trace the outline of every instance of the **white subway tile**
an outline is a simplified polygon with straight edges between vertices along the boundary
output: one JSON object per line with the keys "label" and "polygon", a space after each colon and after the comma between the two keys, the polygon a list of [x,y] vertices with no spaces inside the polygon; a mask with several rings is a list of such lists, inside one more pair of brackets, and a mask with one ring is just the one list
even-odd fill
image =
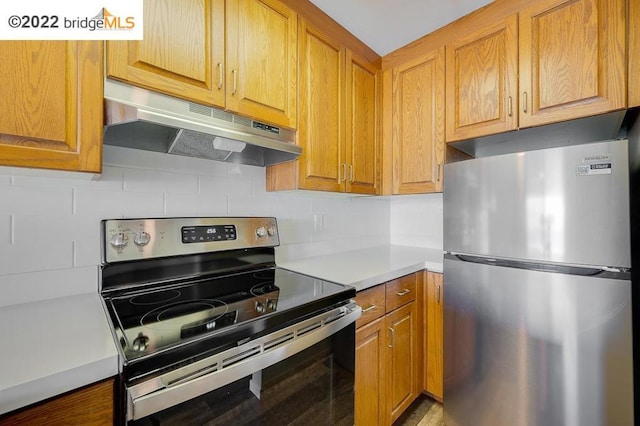
{"label": "white subway tile", "polygon": [[241,176],[223,177],[199,176],[199,191],[202,196],[213,197],[222,197],[227,195],[242,196],[253,196],[253,183],[252,179]]}
{"label": "white subway tile", "polygon": [[164,194],[160,193],[114,192],[112,191],[93,191],[86,189],[77,189],[75,193],[75,214],[79,216],[107,219],[139,217],[155,217],[164,215]]}
{"label": "white subway tile", "polygon": [[0,185],[0,213],[31,214],[45,211],[47,215],[71,214],[72,210],[72,189],[64,187],[60,188],[41,187],[37,187],[13,185]]}
{"label": "white subway tile", "polygon": [[227,195],[222,195],[213,197],[202,195],[198,196],[194,195],[167,194],[166,199],[166,208],[165,215],[168,216],[228,216],[228,199]]}
{"label": "white subway tile", "polygon": [[11,175],[7,175],[9,174],[5,175],[0,175],[0,185],[7,185],[11,183]]}
{"label": "white subway tile", "polygon": [[266,167],[251,166],[242,164],[230,163],[228,165],[228,176],[240,176],[249,178],[254,179],[260,179],[265,177],[266,173]]}
{"label": "white subway tile", "polygon": [[271,197],[252,197],[229,195],[229,214],[233,216],[275,216],[276,207],[275,206],[275,199]]}
{"label": "white subway tile", "polygon": [[84,217],[74,216],[72,229],[70,231],[74,246],[73,259],[73,265],[77,267],[93,266],[101,263],[101,233],[100,220],[93,217]]}
{"label": "white subway tile", "polygon": [[198,176],[181,173],[171,173],[152,170],[132,169],[124,169],[124,191],[151,193],[149,192],[173,192],[181,194],[197,194],[198,190]]}
{"label": "white subway tile", "polygon": [[0,246],[11,243],[11,233],[12,219],[11,215],[7,214],[0,214]]}

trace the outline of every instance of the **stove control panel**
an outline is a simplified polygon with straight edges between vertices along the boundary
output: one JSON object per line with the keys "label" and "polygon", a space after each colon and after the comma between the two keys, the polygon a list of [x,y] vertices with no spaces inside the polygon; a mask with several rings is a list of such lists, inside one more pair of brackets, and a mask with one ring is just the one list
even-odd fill
{"label": "stove control panel", "polygon": [[210,252],[261,247],[274,247],[280,245],[276,219],[272,217],[218,217],[216,218],[167,218],[145,219],[118,219],[102,221],[102,262],[106,263]]}

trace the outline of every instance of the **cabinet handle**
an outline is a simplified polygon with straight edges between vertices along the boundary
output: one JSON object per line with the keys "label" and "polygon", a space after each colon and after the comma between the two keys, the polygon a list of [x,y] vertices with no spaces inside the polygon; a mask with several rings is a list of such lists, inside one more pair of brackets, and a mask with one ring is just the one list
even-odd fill
{"label": "cabinet handle", "polygon": [[391,338],[390,339],[390,343],[389,348],[393,348],[394,347],[395,335],[395,331],[393,328],[389,327],[388,330],[389,328]]}
{"label": "cabinet handle", "polygon": [[437,287],[437,295],[436,299],[437,303],[440,303],[441,299],[441,287],[439,284]]}
{"label": "cabinet handle", "polygon": [[350,176],[349,182],[353,182],[354,180],[354,172],[353,165],[351,164],[349,164]]}
{"label": "cabinet handle", "polygon": [[411,292],[410,291],[409,289],[404,289],[403,291],[399,292],[396,293],[397,296],[403,296]]}
{"label": "cabinet handle", "polygon": [[512,106],[512,98],[510,95],[507,100],[508,116],[511,117],[512,117],[513,113]]}
{"label": "cabinet handle", "polygon": [[237,70],[233,69],[235,70],[232,70],[233,81],[232,94],[233,95],[235,95],[237,91]]}
{"label": "cabinet handle", "polygon": [[347,167],[346,163],[342,163],[344,164],[341,164],[342,169],[342,173],[340,177],[339,176],[339,181],[346,181],[346,177],[347,173],[346,169]]}
{"label": "cabinet handle", "polygon": [[437,182],[440,182],[441,178],[441,170],[442,164],[438,164],[437,167]]}
{"label": "cabinet handle", "polygon": [[362,309],[362,313],[366,313],[370,311],[375,309],[378,306],[374,304],[372,304],[372,305],[365,309]]}
{"label": "cabinet handle", "polygon": [[523,112],[526,113],[527,113],[527,91],[523,92]]}
{"label": "cabinet handle", "polygon": [[218,89],[222,89],[224,80],[224,70],[223,65],[222,63],[218,63],[217,66],[218,66],[219,76]]}

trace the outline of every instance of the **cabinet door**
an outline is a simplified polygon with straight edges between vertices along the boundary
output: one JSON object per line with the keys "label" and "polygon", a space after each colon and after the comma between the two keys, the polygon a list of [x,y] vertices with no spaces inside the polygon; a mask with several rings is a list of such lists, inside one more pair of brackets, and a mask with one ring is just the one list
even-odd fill
{"label": "cabinet door", "polygon": [[355,424],[365,426],[384,424],[384,408],[386,390],[384,369],[385,341],[384,335],[385,329],[385,321],[383,317],[356,330],[356,344],[355,383]]}
{"label": "cabinet door", "polygon": [[377,69],[371,64],[355,55],[351,51],[347,51],[346,68],[346,108],[345,115],[347,172],[345,178],[347,192],[374,195],[379,193],[379,173],[378,116],[379,94]]}
{"label": "cabinet door", "polygon": [[171,95],[210,105],[225,107],[224,74],[224,0],[195,0],[186,2],[181,0],[146,0],[144,10],[144,39],[137,41],[107,41],[107,76]]}
{"label": "cabinet door", "polygon": [[276,0],[227,0],[227,72],[227,108],[245,115],[289,128],[296,128],[297,60],[297,16],[295,12]]}
{"label": "cabinet door", "polygon": [[545,0],[523,10],[519,15],[520,89],[521,94],[520,113],[520,127],[527,127],[607,112],[625,107],[626,80],[625,43],[625,0]]}
{"label": "cabinet door", "polygon": [[388,393],[386,399],[389,424],[396,420],[416,398],[419,394],[418,375],[418,348],[419,342],[417,333],[418,329],[417,310],[417,302],[412,302],[386,315],[387,369],[387,383]]}
{"label": "cabinet door", "polygon": [[0,420],[3,425],[76,425],[109,426],[114,424],[114,379],[109,379],[96,383],[35,405],[8,415]]}
{"label": "cabinet door", "polygon": [[401,66],[394,68],[392,79],[392,134],[393,156],[393,182],[392,193],[397,194],[406,194],[442,191],[442,165],[444,161],[444,136],[445,118],[444,114],[445,70],[444,47],[427,55],[415,59]]}
{"label": "cabinet door", "polygon": [[345,159],[344,147],[343,104],[344,70],[345,51],[340,44],[325,36],[302,20],[299,27],[300,104],[300,114],[298,140],[304,151],[299,158],[299,188],[338,192],[345,191],[343,178]]}
{"label": "cabinet door", "polygon": [[102,110],[103,92],[103,42],[69,41],[1,41],[0,46],[0,56],[6,58],[0,69],[0,165],[30,167],[100,173],[101,169],[102,134],[103,120]]}
{"label": "cabinet door", "polygon": [[442,274],[431,273],[427,273],[427,277],[426,300],[424,305],[426,322],[426,344],[424,378],[424,389],[433,396],[441,400],[443,397],[443,301],[444,291]]}
{"label": "cabinet door", "polygon": [[474,33],[463,39],[452,42],[446,46],[446,138],[447,142],[460,140],[517,129],[517,92],[518,74],[517,63],[518,59],[517,16],[514,15]]}

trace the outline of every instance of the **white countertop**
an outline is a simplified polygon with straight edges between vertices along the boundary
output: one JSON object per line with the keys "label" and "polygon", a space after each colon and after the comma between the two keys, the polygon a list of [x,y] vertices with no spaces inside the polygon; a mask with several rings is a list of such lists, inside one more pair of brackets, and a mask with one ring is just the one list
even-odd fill
{"label": "white countertop", "polygon": [[44,399],[87,385],[118,374],[118,356],[99,294],[79,295],[0,307],[0,414],[8,412]]}
{"label": "white countertop", "polygon": [[427,269],[434,272],[443,273],[443,251],[439,249],[389,245],[338,253],[295,260],[278,262],[278,266],[293,271],[329,281],[353,286],[359,291],[367,288],[420,270]]}
{"label": "white countertop", "polygon": [[[119,366],[118,355],[99,294],[84,294],[0,307],[0,414],[8,412],[89,384],[117,375]],[[442,273],[443,250],[389,245],[277,263],[280,267],[322,279],[352,286],[360,290],[424,269]]]}

